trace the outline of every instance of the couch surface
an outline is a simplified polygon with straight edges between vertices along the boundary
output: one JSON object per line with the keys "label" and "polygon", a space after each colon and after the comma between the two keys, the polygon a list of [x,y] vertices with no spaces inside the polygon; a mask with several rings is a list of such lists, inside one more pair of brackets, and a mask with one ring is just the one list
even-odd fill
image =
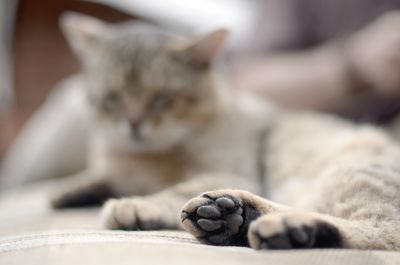
{"label": "couch surface", "polygon": [[54,183],[47,182],[13,190],[0,195],[0,264],[61,264],[160,264],[231,264],[247,264],[320,265],[341,264],[339,265],[400,264],[400,253],[380,251],[337,250],[278,251],[256,251],[248,248],[234,247],[216,247],[199,244],[192,236],[184,232],[176,231],[139,231],[133,232],[104,230],[99,226],[97,217],[98,209],[80,209],[57,211],[50,210],[47,203],[47,194],[54,188]]}

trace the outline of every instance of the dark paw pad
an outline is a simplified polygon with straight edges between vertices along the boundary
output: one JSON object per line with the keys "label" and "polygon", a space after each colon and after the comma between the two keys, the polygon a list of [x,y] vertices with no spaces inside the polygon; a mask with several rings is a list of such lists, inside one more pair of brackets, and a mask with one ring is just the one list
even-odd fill
{"label": "dark paw pad", "polygon": [[227,194],[215,196],[213,196],[210,192],[199,197],[192,199],[184,208],[181,215],[183,225],[185,229],[197,237],[201,242],[216,245],[235,245],[244,246],[248,245],[246,234],[247,234],[248,222],[246,218],[249,214],[253,216],[257,215],[256,210],[248,206],[239,198]]}

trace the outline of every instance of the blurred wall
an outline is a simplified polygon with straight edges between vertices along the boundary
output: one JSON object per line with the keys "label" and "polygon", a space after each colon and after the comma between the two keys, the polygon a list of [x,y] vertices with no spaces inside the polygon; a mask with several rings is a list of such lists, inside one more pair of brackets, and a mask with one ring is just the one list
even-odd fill
{"label": "blurred wall", "polygon": [[111,22],[117,22],[133,18],[131,16],[102,5],[98,4],[72,0],[21,0],[18,7],[17,12],[13,45],[14,79],[15,102],[10,115],[0,120],[0,161],[10,143],[24,123],[29,117],[40,105],[57,82],[80,69],[77,61],[71,53],[58,27],[58,18],[61,13],[67,10],[77,11],[95,16]]}
{"label": "blurred wall", "polygon": [[13,102],[12,80],[11,75],[12,69],[11,50],[13,34],[13,28],[14,24],[15,12],[18,2],[17,0],[2,0],[0,3],[0,37],[1,41],[0,46],[0,80],[1,78],[0,87],[0,119],[6,115]]}

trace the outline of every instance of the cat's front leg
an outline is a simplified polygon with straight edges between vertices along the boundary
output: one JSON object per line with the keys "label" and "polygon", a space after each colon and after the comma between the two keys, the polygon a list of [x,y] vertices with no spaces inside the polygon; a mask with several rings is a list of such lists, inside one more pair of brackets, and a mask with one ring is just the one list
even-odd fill
{"label": "cat's front leg", "polygon": [[61,180],[57,185],[56,189],[50,196],[50,203],[52,207],[58,209],[65,208],[89,206],[99,205],[109,198],[115,197],[115,194],[108,179],[104,177],[96,177],[88,171],[85,171],[69,177],[64,180]]}
{"label": "cat's front leg", "polygon": [[[396,233],[386,232],[376,224],[365,221],[349,220],[313,212],[303,211],[278,204],[262,198],[249,192],[237,190],[218,190],[205,193],[188,201],[183,208],[181,216],[184,229],[190,233],[203,243],[214,245],[231,246],[247,246],[257,249],[298,249],[321,248],[358,248],[397,249],[394,242],[390,237],[396,238]],[[388,222],[387,232],[391,229],[392,223]]]}
{"label": "cat's front leg", "polygon": [[338,247],[342,247],[342,235],[334,218],[310,212],[304,212],[269,201],[249,192],[238,190],[219,190],[205,193],[189,201],[183,208],[181,216],[183,227],[200,241],[207,244],[237,246],[249,246],[256,249],[284,249]]}
{"label": "cat's front leg", "polygon": [[247,179],[243,184],[243,179],[230,175],[216,173],[218,174],[209,174],[197,176],[186,182],[178,184],[158,193],[140,197],[138,196],[126,198],[109,200],[103,207],[101,215],[101,219],[104,227],[111,229],[136,230],[180,229],[181,229],[181,221],[179,215],[182,206],[190,199],[208,190],[213,190],[225,187],[229,187],[235,183],[233,187],[242,186],[247,186],[248,189],[253,190],[256,185]]}

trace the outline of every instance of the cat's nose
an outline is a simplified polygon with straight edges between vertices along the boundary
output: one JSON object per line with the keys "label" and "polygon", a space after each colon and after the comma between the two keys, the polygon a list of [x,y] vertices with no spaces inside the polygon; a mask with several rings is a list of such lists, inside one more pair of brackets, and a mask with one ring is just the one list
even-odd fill
{"label": "cat's nose", "polygon": [[139,128],[142,121],[143,120],[134,120],[130,119],[129,122],[129,123],[131,127],[136,129]]}
{"label": "cat's nose", "polygon": [[135,128],[139,127],[143,120],[143,115],[139,114],[131,114],[128,119],[131,127]]}
{"label": "cat's nose", "polygon": [[140,120],[130,120],[130,122],[129,122],[133,136],[138,139],[140,138],[140,128],[142,121]]}
{"label": "cat's nose", "polygon": [[140,127],[143,119],[141,117],[137,117],[133,118],[131,117],[129,120],[129,124],[131,128],[132,135],[136,140],[140,140],[141,138]]}

